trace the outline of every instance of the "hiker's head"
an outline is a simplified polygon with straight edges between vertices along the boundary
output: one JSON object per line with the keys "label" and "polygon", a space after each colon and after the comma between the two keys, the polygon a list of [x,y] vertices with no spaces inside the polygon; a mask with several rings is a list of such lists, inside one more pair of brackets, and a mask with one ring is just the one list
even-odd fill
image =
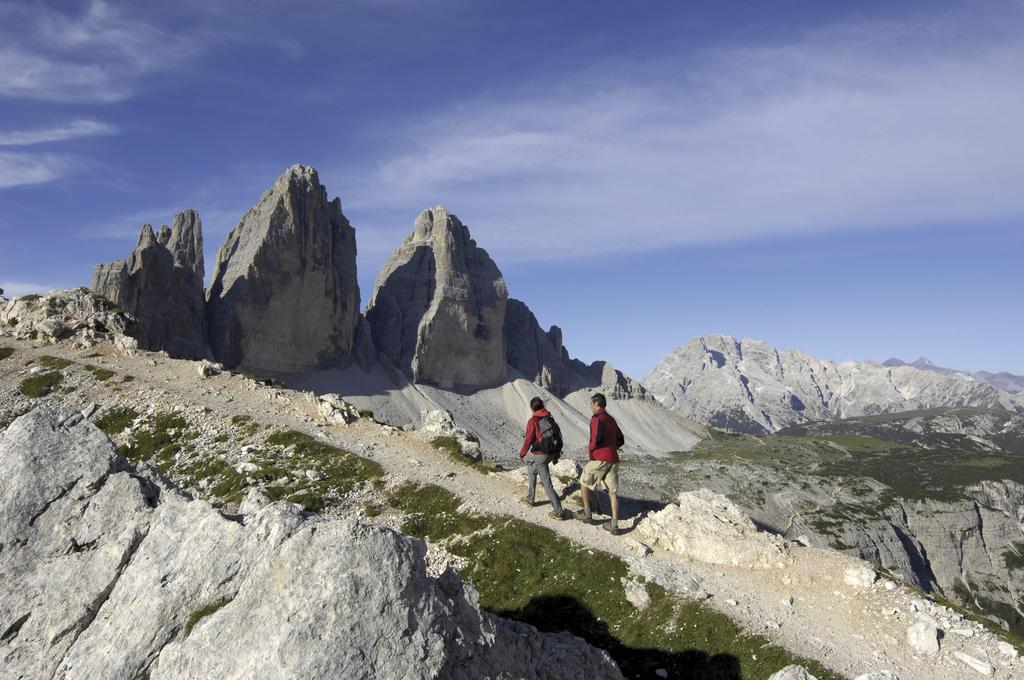
{"label": "hiker's head", "polygon": [[534,397],[530,402],[531,411],[535,412],[544,409],[544,403],[542,399],[538,397]]}
{"label": "hiker's head", "polygon": [[591,399],[591,403],[592,411],[596,412],[601,409],[605,409],[607,404],[606,396],[601,393],[595,393]]}

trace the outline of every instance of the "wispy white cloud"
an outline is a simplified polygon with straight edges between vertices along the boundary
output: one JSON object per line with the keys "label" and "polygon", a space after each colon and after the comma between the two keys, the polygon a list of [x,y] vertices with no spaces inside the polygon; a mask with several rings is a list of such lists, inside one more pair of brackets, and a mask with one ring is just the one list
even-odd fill
{"label": "wispy white cloud", "polygon": [[0,130],[0,146],[24,146],[63,141],[85,137],[116,134],[118,130],[116,126],[99,121],[83,119],[79,119],[51,127],[4,132]]}
{"label": "wispy white cloud", "polygon": [[[573,254],[856,228],[886,228],[1024,217],[1024,138],[1019,121],[1024,119],[1024,32],[965,25],[961,16],[926,22],[864,25],[820,31],[788,45],[711,51],[687,62],[633,63],[550,82],[535,83],[500,95],[454,105],[426,119],[388,130],[395,151],[362,177],[335,171],[351,189],[348,207],[377,221],[393,214],[406,228],[417,209],[443,202],[470,224],[479,240],[506,257],[569,256]],[[1006,19],[1024,25],[1017,15]]]}
{"label": "wispy white cloud", "polygon": [[91,0],[83,11],[62,12],[40,3],[5,3],[0,6],[0,37],[5,45],[0,51],[0,95],[14,97],[67,102],[109,102],[123,99],[133,94],[138,77],[151,72],[172,68],[195,56],[208,44],[194,34],[171,32],[153,23],[128,17],[122,10],[101,0]]}
{"label": "wispy white cloud", "polygon": [[10,152],[0,151],[0,189],[49,182],[67,174],[74,169],[75,163],[70,157],[58,154]]}

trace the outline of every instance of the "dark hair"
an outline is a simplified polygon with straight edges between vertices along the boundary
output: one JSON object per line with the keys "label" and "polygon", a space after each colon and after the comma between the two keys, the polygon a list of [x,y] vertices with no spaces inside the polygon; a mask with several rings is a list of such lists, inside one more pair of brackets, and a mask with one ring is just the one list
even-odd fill
{"label": "dark hair", "polygon": [[605,395],[601,393],[596,393],[591,397],[591,402],[595,404],[601,408],[606,408],[607,402]]}
{"label": "dark hair", "polygon": [[544,403],[540,397],[534,397],[530,402],[530,406],[531,410],[535,412],[544,408]]}

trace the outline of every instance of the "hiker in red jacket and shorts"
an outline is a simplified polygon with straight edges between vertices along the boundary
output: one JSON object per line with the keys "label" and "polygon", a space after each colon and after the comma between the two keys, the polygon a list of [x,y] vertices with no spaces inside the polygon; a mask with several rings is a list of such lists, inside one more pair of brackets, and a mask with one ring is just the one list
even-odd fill
{"label": "hiker in red jacket and shorts", "polygon": [[614,418],[606,412],[607,399],[602,393],[595,393],[591,399],[592,419],[590,424],[589,459],[580,477],[581,492],[584,510],[576,513],[576,518],[589,523],[593,521],[591,505],[590,491],[594,491],[599,484],[603,484],[609,495],[611,506],[611,520],[603,525],[604,529],[615,535],[620,533],[618,525],[619,507],[617,494],[619,460],[618,451],[624,444],[624,438]]}

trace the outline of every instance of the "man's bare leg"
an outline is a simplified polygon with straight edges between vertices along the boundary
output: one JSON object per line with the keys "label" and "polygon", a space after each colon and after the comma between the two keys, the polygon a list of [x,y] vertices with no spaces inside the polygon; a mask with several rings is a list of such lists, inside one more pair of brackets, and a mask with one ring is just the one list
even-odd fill
{"label": "man's bare leg", "polygon": [[619,501],[616,493],[609,493],[612,514],[611,525],[613,529],[618,529],[619,509]]}
{"label": "man's bare leg", "polygon": [[581,484],[580,487],[584,510],[581,517],[580,512],[575,513],[577,518],[588,522],[592,521],[592,511],[590,501],[589,490],[586,486]]}

